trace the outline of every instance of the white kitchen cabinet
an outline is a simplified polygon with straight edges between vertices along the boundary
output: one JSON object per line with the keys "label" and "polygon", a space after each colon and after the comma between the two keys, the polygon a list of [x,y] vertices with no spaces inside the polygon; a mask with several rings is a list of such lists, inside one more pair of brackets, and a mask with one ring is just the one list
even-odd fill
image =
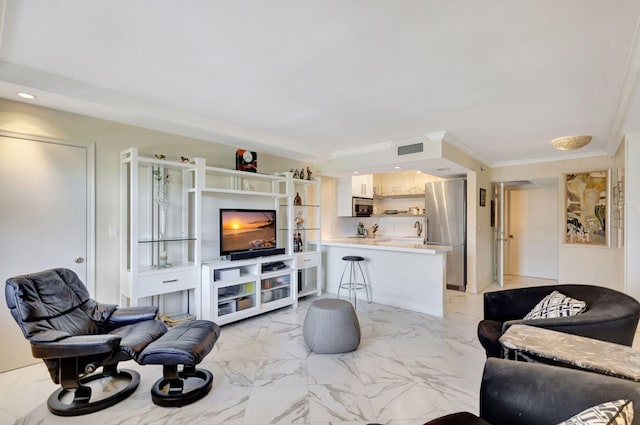
{"label": "white kitchen cabinet", "polygon": [[352,198],[354,197],[373,198],[373,174],[367,175],[359,175],[351,177],[344,177],[337,179],[337,197],[336,201],[337,209],[337,215],[341,217],[350,217],[353,215],[352,206]]}
{"label": "white kitchen cabinet", "polygon": [[373,176],[371,173],[366,175],[356,175],[351,178],[352,196],[369,198],[373,198]]}

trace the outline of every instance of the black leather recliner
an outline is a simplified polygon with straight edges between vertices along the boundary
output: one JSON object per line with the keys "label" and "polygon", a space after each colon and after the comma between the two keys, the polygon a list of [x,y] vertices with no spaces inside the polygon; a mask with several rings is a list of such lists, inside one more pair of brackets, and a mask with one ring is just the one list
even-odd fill
{"label": "black leather recliner", "polygon": [[[484,293],[484,319],[478,325],[478,337],[488,357],[503,357],[503,351],[498,338],[513,324],[525,324],[628,346],[632,345],[640,315],[640,303],[633,298],[623,293],[607,288],[593,285],[565,284],[521,288]],[[575,316],[555,318],[523,320],[527,313],[535,307],[537,303],[556,289],[564,295],[587,302],[587,309],[582,313]]]}
{"label": "black leather recliner", "polygon": [[[43,359],[54,382],[62,386],[48,398],[47,406],[52,413],[63,416],[73,416],[94,412],[110,406],[124,399],[134,392],[140,381],[139,373],[131,370],[117,368],[119,362],[133,359],[142,364],[164,364],[165,378],[157,381],[152,390],[152,396],[157,405],[178,406],[189,403],[204,396],[211,387],[212,375],[207,371],[195,371],[195,364],[210,352],[219,335],[219,326],[207,321],[193,321],[182,327],[169,330],[162,321],[156,320],[157,306],[120,308],[115,305],[102,304],[92,299],[84,285],[73,271],[60,268],[7,279],[5,290],[6,301],[12,315],[31,344],[33,357]],[[108,377],[116,389],[93,398],[91,383]],[[194,376],[205,381],[195,390],[182,394],[183,380]],[[178,364],[184,364],[184,371],[177,372]],[[107,384],[100,387],[110,388]]]}
{"label": "black leather recliner", "polygon": [[525,425],[556,424],[566,420],[584,410],[602,403],[622,399],[632,401],[634,406],[634,425],[640,425],[640,383],[590,372],[542,364],[518,362],[503,359],[489,358],[485,365],[480,391],[479,417],[468,412],[458,412],[429,421],[423,425]]}

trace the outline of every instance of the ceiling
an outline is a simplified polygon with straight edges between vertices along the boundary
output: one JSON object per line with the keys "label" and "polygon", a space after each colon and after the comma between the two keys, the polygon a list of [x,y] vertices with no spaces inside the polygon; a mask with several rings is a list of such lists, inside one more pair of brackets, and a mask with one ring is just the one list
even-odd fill
{"label": "ceiling", "polygon": [[[490,166],[614,153],[624,132],[640,131],[640,106],[637,101],[640,52],[637,29],[640,12],[640,0],[561,0],[413,0],[320,1],[300,0],[182,0],[113,0],[105,3],[79,0],[18,1],[0,0],[3,10],[0,46],[0,97],[15,100],[17,90],[35,94],[34,104],[313,162],[322,161],[381,144],[398,143],[435,132],[446,132],[446,140]],[[592,144],[574,153],[556,151],[549,145],[552,138],[575,134],[592,134]]]}

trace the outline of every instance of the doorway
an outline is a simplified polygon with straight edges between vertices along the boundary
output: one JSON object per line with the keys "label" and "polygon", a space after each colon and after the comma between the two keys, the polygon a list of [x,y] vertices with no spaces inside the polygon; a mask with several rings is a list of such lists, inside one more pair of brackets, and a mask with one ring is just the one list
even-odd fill
{"label": "doorway", "polygon": [[[502,282],[505,276],[517,276],[556,280],[558,276],[558,231],[558,179],[540,179],[534,180],[498,183],[496,187],[503,187],[501,199],[503,211],[503,220],[497,220],[494,240],[496,256],[496,282]],[[494,192],[499,196],[500,190]]]}
{"label": "doorway", "polygon": [[[9,277],[57,267],[64,267],[73,270],[87,286],[91,293],[95,295],[94,268],[94,146],[90,144],[74,143],[4,132],[0,132],[0,192],[2,196],[2,207],[0,211],[0,232],[2,239],[0,246],[0,280],[3,284]],[[29,343],[24,338],[5,304],[5,308],[0,308],[0,338],[7,349],[0,360],[0,372],[38,362],[32,357]]]}

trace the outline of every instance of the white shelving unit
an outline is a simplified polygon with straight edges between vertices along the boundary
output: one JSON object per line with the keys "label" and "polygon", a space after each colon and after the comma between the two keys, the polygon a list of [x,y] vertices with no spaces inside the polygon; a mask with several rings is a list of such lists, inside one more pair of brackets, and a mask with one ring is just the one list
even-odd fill
{"label": "white shelving unit", "polygon": [[[175,292],[182,294],[182,311],[223,324],[296,303],[299,297],[321,293],[320,214],[320,179],[305,180],[293,179],[292,173],[262,174],[207,166],[204,159],[197,158],[187,163],[138,156],[137,149],[131,148],[121,153],[121,231],[121,304],[137,305],[155,303],[161,305],[161,313],[174,313],[162,310],[162,295]],[[286,254],[233,261],[221,260],[219,246],[219,212],[221,208],[274,209],[277,213],[277,247],[285,249]],[[281,261],[285,268],[269,271],[262,270],[265,265]],[[222,278],[215,279],[215,272],[228,271]],[[302,200],[299,205],[294,205],[297,193]],[[294,247],[294,239],[303,241]]]}
{"label": "white shelving unit", "polygon": [[189,200],[188,188],[191,184],[195,170],[195,165],[138,156],[137,149],[131,148],[121,153],[121,209],[120,226],[122,235],[120,252],[121,260],[120,292],[121,304],[134,306],[155,303],[160,304],[161,313],[168,313],[162,310],[162,295],[175,292],[183,292],[182,310],[200,316],[200,288],[197,234],[194,224],[197,205]]}
{"label": "white shelving unit", "polygon": [[321,178],[314,178],[309,180],[293,179],[291,173],[285,173],[287,180],[287,192],[291,195],[281,200],[279,211],[281,215],[286,215],[287,219],[282,222],[286,224],[287,243],[290,248],[289,253],[296,256],[297,280],[298,297],[314,294],[321,295],[322,272],[320,247],[321,239],[321,203],[320,190]]}
{"label": "white shelving unit", "polygon": [[[294,256],[288,255],[278,255],[253,259],[233,261],[220,261],[203,264],[202,283],[202,311],[205,319],[212,320],[221,325],[239,320],[294,304],[297,300],[295,289],[296,261]],[[275,270],[271,267],[275,263],[281,263],[285,267]],[[221,272],[231,274],[232,278],[226,278],[217,274]]]}

